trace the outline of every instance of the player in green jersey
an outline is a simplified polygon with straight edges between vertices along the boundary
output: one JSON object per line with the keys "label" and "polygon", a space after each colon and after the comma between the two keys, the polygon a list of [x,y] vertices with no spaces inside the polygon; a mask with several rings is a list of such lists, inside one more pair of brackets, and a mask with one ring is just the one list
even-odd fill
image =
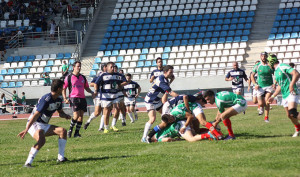
{"label": "player in green jersey", "polygon": [[280,92],[281,90],[282,96],[282,105],[284,108],[289,119],[291,120],[295,127],[295,132],[292,137],[298,137],[300,132],[300,125],[298,120],[300,120],[300,116],[298,111],[297,110],[297,105],[299,101],[299,92],[297,88],[296,83],[299,79],[299,72],[288,65],[289,64],[279,63],[279,62],[276,55],[270,55],[268,58],[270,66],[275,69],[275,78],[278,85],[274,93],[269,99],[270,104],[274,99]]}
{"label": "player in green jersey", "polygon": [[[229,133],[229,135],[224,139],[226,140],[235,139],[235,136],[232,129],[231,124],[230,117],[234,116],[240,113],[245,111],[247,107],[247,103],[245,99],[240,95],[238,95],[232,92],[225,91],[219,92],[215,94],[212,90],[209,90],[205,92],[203,96],[207,102],[208,103],[212,104],[216,103],[218,110],[218,111],[215,122],[214,121],[213,126],[216,127],[217,126],[219,122],[223,121],[224,125],[226,126]],[[229,108],[227,109],[225,111],[225,108]]]}
{"label": "player in green jersey", "polygon": [[155,136],[152,137],[151,142],[169,142],[179,140],[178,137],[182,137],[186,140],[190,142],[201,141],[199,140],[210,139],[215,139],[215,138],[210,132],[201,134],[198,134],[194,135],[192,130],[190,126],[186,127],[184,132],[180,132],[180,129],[185,126],[186,122],[185,120],[180,120],[169,125],[163,130],[159,132],[156,133]]}
{"label": "player in green jersey", "polygon": [[[263,115],[263,108],[265,108],[265,122],[269,122],[269,114],[270,106],[267,102],[267,101],[271,96],[274,91],[274,87],[272,75],[274,72],[272,68],[268,65],[267,56],[268,56],[267,52],[262,52],[261,55],[261,62],[257,63],[254,67],[252,71],[251,78],[252,81],[254,81],[255,88],[257,91],[258,103],[260,106],[261,111],[260,109],[259,115]],[[255,81],[254,75],[257,73],[257,80]]]}

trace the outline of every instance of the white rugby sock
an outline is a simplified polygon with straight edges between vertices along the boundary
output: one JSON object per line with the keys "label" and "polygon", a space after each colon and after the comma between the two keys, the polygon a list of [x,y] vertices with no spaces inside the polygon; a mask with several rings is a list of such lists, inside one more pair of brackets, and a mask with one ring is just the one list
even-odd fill
{"label": "white rugby sock", "polygon": [[122,122],[122,123],[126,122],[126,118],[125,120],[126,114],[125,116],[122,114],[120,114]]}
{"label": "white rugby sock", "polygon": [[112,121],[111,127],[112,125],[112,127],[116,125],[117,120],[118,119],[114,117]]}
{"label": "white rugby sock", "polygon": [[58,142],[59,151],[58,152],[58,160],[64,160],[64,156],[65,148],[67,140],[63,139],[59,139]]}
{"label": "white rugby sock", "polygon": [[25,163],[25,165],[28,164],[32,164],[33,161],[35,157],[39,150],[38,150],[33,147],[31,147],[31,149],[29,153],[28,157]]}
{"label": "white rugby sock", "polygon": [[133,113],[131,111],[130,113],[128,112],[129,117],[132,123],[133,121],[134,123]]}
{"label": "white rugby sock", "polygon": [[137,110],[134,110],[135,120],[138,120],[138,115],[136,111]]}
{"label": "white rugby sock", "polygon": [[104,129],[107,129],[108,131],[109,125],[104,125]]}
{"label": "white rugby sock", "polygon": [[151,124],[147,122],[145,125],[143,136],[142,138],[146,138],[148,134],[150,127],[151,129],[152,124]]}
{"label": "white rugby sock", "polygon": [[87,123],[89,123],[94,119],[96,118],[94,114],[94,111],[90,116],[88,120],[87,119]]}
{"label": "white rugby sock", "polygon": [[100,130],[104,128],[104,116],[102,115],[101,117],[99,129]]}

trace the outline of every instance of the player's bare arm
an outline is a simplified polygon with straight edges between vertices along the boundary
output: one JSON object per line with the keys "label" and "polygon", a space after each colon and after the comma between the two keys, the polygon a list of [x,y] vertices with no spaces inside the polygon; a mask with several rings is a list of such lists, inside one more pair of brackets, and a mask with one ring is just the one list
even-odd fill
{"label": "player's bare arm", "polygon": [[269,104],[273,102],[275,97],[281,92],[281,87],[278,85],[275,91],[272,96],[268,99],[268,102]]}
{"label": "player's bare arm", "polygon": [[190,123],[194,117],[193,114],[192,114],[188,112],[186,112],[185,116],[187,120],[186,121],[184,126],[180,129],[180,133],[182,133],[183,134],[186,128]]}
{"label": "player's bare arm", "polygon": [[66,93],[66,89],[64,88],[62,92],[62,95],[65,103],[68,104],[69,104],[69,100],[67,98]]}
{"label": "player's bare arm", "polygon": [[191,111],[189,105],[189,100],[187,95],[184,95],[183,98],[184,103],[187,110],[187,112],[191,113]]}
{"label": "player's bare arm", "polygon": [[67,114],[62,110],[57,110],[58,114],[59,112],[59,117],[67,119],[71,119],[71,116]]}
{"label": "player's bare arm", "polygon": [[138,92],[135,97],[137,98],[141,92],[141,87],[138,87]]}
{"label": "player's bare arm", "polygon": [[152,83],[155,77],[156,76],[152,76],[150,79],[150,83]]}
{"label": "player's bare arm", "polygon": [[293,70],[290,74],[292,75],[292,81],[290,82],[289,89],[291,93],[294,92],[294,86],[299,79],[299,72],[297,70]]}

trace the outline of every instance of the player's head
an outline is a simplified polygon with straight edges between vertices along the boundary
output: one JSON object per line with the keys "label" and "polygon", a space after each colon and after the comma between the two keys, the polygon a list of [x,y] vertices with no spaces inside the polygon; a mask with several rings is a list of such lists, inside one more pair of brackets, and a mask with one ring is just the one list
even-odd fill
{"label": "player's head", "polygon": [[233,69],[236,70],[237,70],[239,66],[238,63],[239,62],[233,62]]}
{"label": "player's head", "polygon": [[114,72],[117,73],[118,71],[118,66],[116,65],[114,65]]}
{"label": "player's head", "polygon": [[51,92],[54,92],[59,94],[60,96],[62,94],[63,86],[64,82],[62,80],[58,79],[53,79],[55,80],[52,80],[51,88]]}
{"label": "player's head", "polygon": [[64,60],[63,63],[66,64],[66,60]]}
{"label": "player's head", "polygon": [[13,93],[16,94],[16,90],[13,90]]}
{"label": "player's head", "polygon": [[121,68],[119,71],[119,73],[124,74],[124,72]]}
{"label": "player's head", "polygon": [[175,117],[173,115],[169,114],[163,114],[162,117],[162,121],[166,123],[171,123],[175,122]]}
{"label": "player's head", "polygon": [[25,95],[25,92],[22,92],[22,95]]}
{"label": "player's head", "polygon": [[6,96],[5,95],[3,92],[1,95],[1,99],[2,99]]}
{"label": "player's head", "polygon": [[204,98],[203,96],[203,92],[201,91],[193,95],[194,96],[196,97],[198,103],[202,106],[203,106],[208,103],[207,102]]}
{"label": "player's head", "polygon": [[174,70],[173,66],[169,65],[168,65],[163,68],[164,76],[167,78],[172,78],[174,76],[173,73],[173,68]]}
{"label": "player's head", "polygon": [[162,63],[163,65],[162,58],[158,57],[156,60],[157,66],[158,68],[162,68]]}
{"label": "player's head", "polygon": [[109,73],[113,73],[114,71],[114,67],[116,65],[112,62],[108,62],[107,65],[107,71],[105,72]]}
{"label": "player's head", "polygon": [[266,62],[267,61],[268,53],[266,52],[261,52],[261,56],[260,54],[261,58],[261,61]]}
{"label": "player's head", "polygon": [[126,76],[126,79],[129,83],[131,81],[132,75],[129,73],[128,73],[124,76]]}
{"label": "player's head", "polygon": [[102,63],[101,66],[101,70],[102,72],[106,72],[107,68],[107,64],[106,63]]}
{"label": "player's head", "polygon": [[79,61],[75,61],[72,66],[73,66],[73,72],[78,73],[80,73],[81,69],[81,62]]}
{"label": "player's head", "polygon": [[276,55],[274,54],[270,54],[267,59],[270,66],[274,68],[274,65],[279,63],[279,62]]}
{"label": "player's head", "polygon": [[203,96],[204,98],[207,102],[207,103],[214,104],[215,102],[215,93],[211,90],[209,90],[205,92]]}
{"label": "player's head", "polygon": [[295,66],[295,64],[293,63],[289,63],[289,64],[293,69]]}

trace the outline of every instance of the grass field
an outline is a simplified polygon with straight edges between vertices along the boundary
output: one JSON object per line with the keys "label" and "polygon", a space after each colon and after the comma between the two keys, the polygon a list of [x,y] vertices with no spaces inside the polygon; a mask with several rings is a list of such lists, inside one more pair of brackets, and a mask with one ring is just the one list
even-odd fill
{"label": "grass field", "polygon": [[[0,151],[1,155],[0,168],[0,176],[273,176],[300,176],[300,155],[299,151],[300,143],[300,137],[296,138],[290,137],[294,132],[294,128],[290,121],[286,118],[282,107],[273,106],[270,118],[270,123],[265,123],[262,116],[258,116],[256,108],[252,107],[247,110],[246,115],[242,114],[232,118],[232,123],[237,139],[233,141],[203,141],[191,143],[183,141],[168,143],[159,143],[145,144],[140,142],[144,126],[147,119],[146,113],[139,113],[139,120],[133,124],[127,123],[127,127],[121,127],[121,121],[117,124],[120,131],[106,134],[97,131],[98,129],[99,119],[95,120],[91,124],[88,130],[81,130],[82,138],[73,139],[75,138],[68,139],[65,155],[70,161],[63,164],[57,164],[56,162],[58,147],[57,137],[48,137],[45,145],[37,155],[33,163],[34,168],[30,169],[22,167],[28,155],[30,148],[35,142],[28,133],[23,141],[15,136],[25,128],[26,120],[4,121],[0,121]],[[67,128],[69,127],[69,120],[53,118],[49,123]],[[208,121],[214,120],[216,109],[205,110]],[[223,134],[227,135],[227,131],[221,122]]]}

